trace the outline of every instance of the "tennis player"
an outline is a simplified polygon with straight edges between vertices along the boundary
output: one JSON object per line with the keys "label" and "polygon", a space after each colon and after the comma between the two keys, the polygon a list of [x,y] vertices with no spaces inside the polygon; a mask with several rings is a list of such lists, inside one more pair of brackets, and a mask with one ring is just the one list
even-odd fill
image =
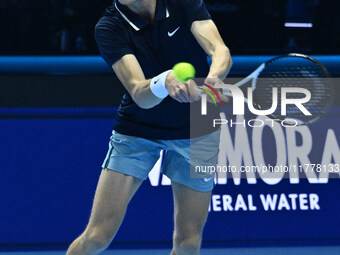
{"label": "tennis player", "polygon": [[[117,232],[124,217],[129,202],[158,159],[162,150],[167,150],[161,172],[171,179],[174,198],[175,225],[174,230],[172,255],[199,254],[203,228],[207,218],[211,194],[214,184],[213,178],[190,178],[189,168],[190,162],[190,113],[189,106],[200,101],[195,82],[182,83],[176,80],[171,69],[178,62],[190,62],[195,66],[197,77],[207,77],[206,82],[212,85],[219,83],[226,77],[232,64],[229,51],[223,41],[202,0],[117,0],[106,11],[96,26],[95,35],[102,56],[112,68],[128,92],[123,97],[114,126],[108,153],[103,165],[94,200],[90,219],[85,231],[69,246],[68,255],[98,254],[107,248]],[[219,138],[219,130],[207,130],[199,136],[205,147],[204,153],[196,156],[198,160],[217,162],[218,146],[212,146]],[[207,54],[213,59],[210,68],[207,62]]]}

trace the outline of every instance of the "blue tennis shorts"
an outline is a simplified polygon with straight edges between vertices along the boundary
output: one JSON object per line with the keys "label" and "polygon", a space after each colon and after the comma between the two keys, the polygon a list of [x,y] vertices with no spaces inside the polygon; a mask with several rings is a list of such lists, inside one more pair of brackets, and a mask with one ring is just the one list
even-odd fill
{"label": "blue tennis shorts", "polygon": [[165,175],[172,181],[179,183],[198,191],[205,192],[211,191],[214,186],[214,173],[193,173],[195,168],[193,164],[201,166],[207,165],[216,167],[217,163],[219,150],[220,130],[214,132],[198,138],[174,140],[152,140],[120,134],[114,130],[110,139],[109,148],[107,155],[102,166],[103,169],[108,169],[144,180],[147,179],[149,173],[159,158],[162,150],[167,151],[163,159],[161,172]]}

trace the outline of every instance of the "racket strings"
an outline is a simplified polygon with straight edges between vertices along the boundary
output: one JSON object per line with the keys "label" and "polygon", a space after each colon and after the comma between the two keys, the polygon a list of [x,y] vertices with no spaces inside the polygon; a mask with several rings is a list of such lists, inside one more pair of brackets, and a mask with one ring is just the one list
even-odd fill
{"label": "racket strings", "polygon": [[[297,119],[304,123],[308,123],[322,115],[326,112],[332,102],[333,90],[327,74],[322,66],[308,59],[297,57],[284,57],[275,61],[270,63],[269,63],[256,80],[256,88],[254,92],[254,107],[263,110],[270,109],[273,104],[273,88],[277,88],[278,96],[277,107],[272,116],[278,119],[283,120],[287,118]],[[311,99],[302,105],[311,113],[311,117],[306,115],[294,104],[286,104],[286,115],[282,115],[282,107],[281,103],[282,93],[282,88],[303,88],[308,90],[311,95]],[[306,95],[302,93],[287,93],[286,98],[289,99],[302,99],[306,97]]]}

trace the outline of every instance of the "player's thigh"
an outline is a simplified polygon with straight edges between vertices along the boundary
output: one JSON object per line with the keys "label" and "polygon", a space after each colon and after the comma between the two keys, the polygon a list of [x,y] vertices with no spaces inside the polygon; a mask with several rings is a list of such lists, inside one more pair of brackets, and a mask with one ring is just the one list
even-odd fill
{"label": "player's thigh", "polygon": [[106,169],[103,169],[99,179],[94,200],[90,219],[88,227],[100,227],[105,226],[112,229],[118,228],[122,220],[126,210],[128,204],[132,197],[138,189],[141,184],[143,180],[114,171]]}
{"label": "player's thigh", "polygon": [[172,186],[174,197],[175,226],[175,232],[176,234],[184,237],[189,235],[196,234],[201,235],[203,228],[207,218],[208,214],[209,205],[211,197],[211,192],[203,192],[192,189],[182,184],[177,183],[173,181]]}

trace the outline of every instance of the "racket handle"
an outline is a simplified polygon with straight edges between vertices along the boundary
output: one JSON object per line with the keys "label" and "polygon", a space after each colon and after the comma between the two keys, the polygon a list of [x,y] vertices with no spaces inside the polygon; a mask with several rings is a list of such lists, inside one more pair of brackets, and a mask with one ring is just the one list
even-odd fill
{"label": "racket handle", "polygon": [[[225,96],[232,97],[232,95],[229,91],[228,89],[222,89],[222,92]],[[198,86],[196,89],[200,97],[201,95],[202,97],[202,88],[201,90]]]}
{"label": "racket handle", "polygon": [[196,87],[196,90],[200,97],[202,96],[202,91],[203,90],[199,89],[199,87]]}
{"label": "racket handle", "polygon": [[229,93],[231,92],[227,89],[222,89],[222,92],[225,96],[232,97],[232,93]]}

